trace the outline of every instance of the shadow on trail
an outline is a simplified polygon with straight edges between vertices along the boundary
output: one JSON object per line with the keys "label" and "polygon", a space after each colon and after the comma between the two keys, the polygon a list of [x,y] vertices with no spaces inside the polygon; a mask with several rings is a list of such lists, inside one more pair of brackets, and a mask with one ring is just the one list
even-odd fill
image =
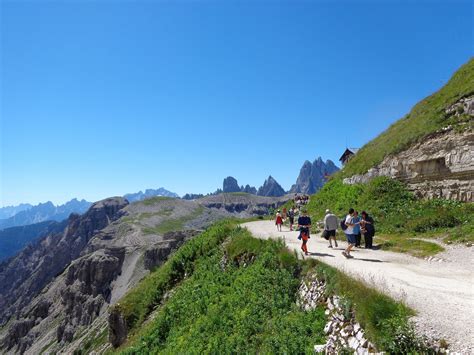
{"label": "shadow on trail", "polygon": [[354,258],[356,257],[352,258],[355,260],[358,260],[370,262],[385,262],[383,261],[378,259],[374,259],[358,258]]}
{"label": "shadow on trail", "polygon": [[323,253],[312,252],[308,254],[310,254],[310,256],[315,256],[326,257],[324,256],[331,257],[335,257],[334,255]]}

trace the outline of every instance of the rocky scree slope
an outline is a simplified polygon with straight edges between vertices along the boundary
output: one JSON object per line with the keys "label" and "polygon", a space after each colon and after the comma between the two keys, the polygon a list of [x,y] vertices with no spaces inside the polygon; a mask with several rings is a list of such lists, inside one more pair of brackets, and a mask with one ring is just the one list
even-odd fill
{"label": "rocky scree slope", "polygon": [[131,204],[120,196],[95,203],[83,216],[72,215],[63,231],[45,236],[13,258],[0,265],[0,318],[3,326],[0,330],[0,352],[37,354],[42,351],[72,353],[75,349],[84,348],[85,342],[107,334],[107,310],[152,269],[164,262],[170,253],[216,220],[240,214],[221,208],[208,208],[205,203],[160,197],[156,197]]}

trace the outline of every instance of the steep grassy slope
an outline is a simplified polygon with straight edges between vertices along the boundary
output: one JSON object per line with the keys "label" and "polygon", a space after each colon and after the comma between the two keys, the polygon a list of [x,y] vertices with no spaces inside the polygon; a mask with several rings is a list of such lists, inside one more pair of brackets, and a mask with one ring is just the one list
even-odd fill
{"label": "steep grassy slope", "polygon": [[[414,106],[410,113],[392,125],[375,139],[363,146],[345,167],[340,174],[346,177],[351,175],[365,173],[368,169],[380,163],[386,155],[396,153],[406,148],[411,144],[418,141],[424,137],[450,124],[455,123],[446,118],[445,109],[452,105],[461,98],[474,94],[474,59],[471,59],[457,71],[445,86],[437,92],[423,100]],[[468,118],[464,116],[460,116],[457,120],[458,121]]]}
{"label": "steep grassy slope", "polygon": [[377,236],[382,238],[377,241],[382,243],[382,248],[395,251],[411,253],[416,256],[424,256],[431,255],[443,250],[441,246],[429,242],[417,240],[411,237],[426,237],[441,236],[446,241],[469,242],[474,240],[474,204],[439,199],[433,200],[417,200],[404,184],[386,177],[378,177],[367,184],[347,185],[343,184],[341,179],[336,178],[327,183],[320,192],[312,197],[307,208],[310,215],[319,220],[323,218],[325,209],[330,209],[341,218],[347,213],[348,208],[352,207],[359,211],[368,210],[376,222]]}
{"label": "steep grassy slope", "polygon": [[129,329],[129,340],[116,352],[128,354],[175,353],[313,353],[313,345],[325,342],[323,331],[325,320],[324,309],[318,308],[309,312],[303,312],[296,304],[297,287],[308,272],[316,273],[328,283],[327,294],[336,293],[345,297],[347,311],[355,310],[357,319],[366,328],[367,333],[380,349],[397,349],[398,334],[407,334],[408,340],[410,329],[407,319],[411,312],[404,306],[325,265],[314,261],[303,261],[290,254],[281,242],[257,240],[234,222],[227,221],[218,223],[180,248],[167,262],[144,279],[114,307],[114,312],[118,312],[124,317]]}

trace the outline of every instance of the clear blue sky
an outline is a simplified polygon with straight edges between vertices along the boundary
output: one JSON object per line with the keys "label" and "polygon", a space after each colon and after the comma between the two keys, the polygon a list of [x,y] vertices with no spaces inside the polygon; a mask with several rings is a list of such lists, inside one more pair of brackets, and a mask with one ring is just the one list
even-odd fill
{"label": "clear blue sky", "polygon": [[205,193],[220,187],[225,176],[232,175],[242,184],[260,185],[270,173],[287,189],[294,183],[303,162],[320,156],[337,161],[346,145],[360,147],[405,114],[419,100],[437,90],[473,54],[473,6],[471,1],[322,2],[318,1],[187,1],[3,1],[1,5],[1,178],[0,205],[51,200],[59,204],[73,197],[95,200],[147,188],[165,187],[180,194],[188,192]]}

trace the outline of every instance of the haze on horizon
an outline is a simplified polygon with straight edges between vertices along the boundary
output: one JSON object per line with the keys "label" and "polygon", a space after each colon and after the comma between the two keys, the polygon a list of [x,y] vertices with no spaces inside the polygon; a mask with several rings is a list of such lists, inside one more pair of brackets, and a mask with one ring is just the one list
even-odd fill
{"label": "haze on horizon", "polygon": [[221,186],[223,177],[232,175],[241,183],[259,187],[270,174],[287,190],[294,183],[303,162],[321,156],[336,163],[345,146],[360,147],[404,115],[421,99],[439,89],[459,67],[473,55],[472,6],[471,1],[372,3],[355,1],[341,4],[313,1],[289,2],[121,2],[98,1],[82,2],[19,2],[7,0],[0,3],[1,60],[0,69],[0,206],[52,201],[58,205],[74,197],[91,201],[146,189],[162,187],[179,194],[212,192]]}

